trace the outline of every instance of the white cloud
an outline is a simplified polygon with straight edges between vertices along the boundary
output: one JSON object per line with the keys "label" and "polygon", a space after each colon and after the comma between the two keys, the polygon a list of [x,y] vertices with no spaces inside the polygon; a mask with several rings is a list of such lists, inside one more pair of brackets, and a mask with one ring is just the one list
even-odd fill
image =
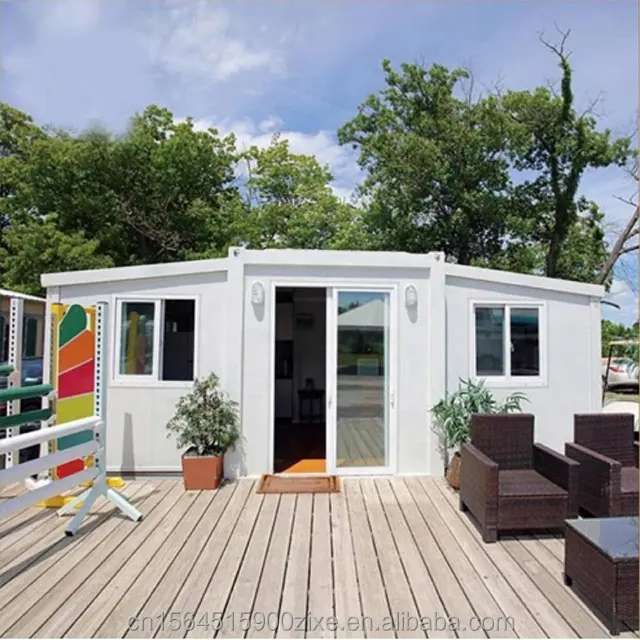
{"label": "white cloud", "polygon": [[231,33],[231,20],[227,10],[210,2],[201,0],[192,2],[174,2],[164,6],[165,10],[150,23],[148,34],[148,49],[151,61],[164,71],[178,76],[221,81],[241,72],[261,70],[280,75],[284,70],[283,56],[275,49],[256,42],[254,37],[249,45],[250,32],[245,39]]}
{"label": "white cloud", "polygon": [[86,33],[97,27],[102,15],[102,3],[86,0],[65,0],[60,2],[38,3],[38,28],[51,33],[74,35]]}
{"label": "white cloud", "polygon": [[289,142],[290,151],[295,154],[315,156],[319,163],[328,166],[333,176],[332,188],[338,197],[349,200],[355,187],[362,177],[356,161],[356,156],[350,148],[339,145],[333,132],[322,130],[311,133],[284,129],[283,122],[278,118],[271,116],[257,123],[247,118],[239,121],[226,121],[218,122],[202,119],[194,121],[194,128],[204,130],[212,127],[217,129],[222,136],[232,133],[236,136],[238,149],[243,150],[255,146],[262,148],[268,147],[275,133],[280,133],[281,137]]}
{"label": "white cloud", "polygon": [[637,294],[633,292],[629,285],[625,281],[615,278],[605,299],[614,303],[620,307],[620,310],[609,306],[603,306],[603,315],[608,319],[628,326],[634,323],[638,318],[639,311]]}

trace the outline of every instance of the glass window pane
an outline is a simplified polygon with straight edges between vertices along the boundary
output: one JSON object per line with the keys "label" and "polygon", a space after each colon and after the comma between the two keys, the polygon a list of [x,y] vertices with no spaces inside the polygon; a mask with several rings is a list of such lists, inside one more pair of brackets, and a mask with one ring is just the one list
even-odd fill
{"label": "glass window pane", "polygon": [[179,381],[190,381],[194,379],[194,339],[195,317],[195,300],[166,300],[164,304],[164,338],[162,344],[162,380]]}
{"label": "glass window pane", "polygon": [[123,375],[151,375],[153,371],[153,351],[155,302],[126,302],[122,304],[119,373]]}
{"label": "glass window pane", "polygon": [[500,376],[505,375],[504,360],[504,308],[498,307],[476,307],[475,311],[476,361],[476,376]]}
{"label": "glass window pane", "polygon": [[350,292],[338,292],[337,347],[337,410],[336,449],[338,467],[381,467],[388,465],[388,443],[389,425],[388,421],[389,349],[389,294],[381,292]]}
{"label": "glass window pane", "polygon": [[540,376],[539,333],[539,309],[525,309],[511,308],[510,319],[511,345],[511,376]]}
{"label": "glass window pane", "polygon": [[8,323],[3,313],[0,316],[0,363],[5,363],[8,359]]}
{"label": "glass window pane", "polygon": [[23,329],[24,333],[23,340],[23,358],[31,358],[36,356],[37,341],[38,325],[37,318],[33,317],[25,317]]}

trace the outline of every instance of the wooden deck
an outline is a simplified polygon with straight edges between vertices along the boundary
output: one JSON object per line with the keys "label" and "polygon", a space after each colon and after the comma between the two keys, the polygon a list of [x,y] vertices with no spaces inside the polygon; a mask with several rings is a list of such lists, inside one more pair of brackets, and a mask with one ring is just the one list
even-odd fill
{"label": "wooden deck", "polygon": [[[57,518],[52,510],[31,509],[0,523],[0,635],[12,637],[240,637],[594,637],[609,636],[603,624],[562,581],[563,540],[554,536],[517,536],[486,546],[469,520],[457,510],[457,495],[439,478],[345,479],[340,495],[258,495],[252,480],[226,484],[216,492],[186,493],[176,480],[135,480],[123,491],[146,516],[137,524],[121,518],[105,503],[97,504],[76,538],[64,537],[65,518]],[[458,619],[455,628],[443,628],[445,616]]]}

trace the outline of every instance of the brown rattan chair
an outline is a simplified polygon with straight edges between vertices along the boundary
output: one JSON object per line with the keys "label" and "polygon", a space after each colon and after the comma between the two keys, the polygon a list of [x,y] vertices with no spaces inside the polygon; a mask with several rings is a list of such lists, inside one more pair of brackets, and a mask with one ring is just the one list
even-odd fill
{"label": "brown rattan chair", "polygon": [[547,529],[564,529],[564,519],[577,516],[577,504],[575,498],[578,464],[574,461],[542,444],[534,443],[534,416],[529,414],[477,414],[472,417],[469,442],[461,447],[460,510],[470,511],[478,522],[485,542],[497,541],[499,531]]}
{"label": "brown rattan chair", "polygon": [[574,419],[574,442],[565,444],[565,453],[580,463],[577,499],[579,509],[596,517],[639,516],[639,505],[638,441],[634,439],[634,418],[631,414],[596,413],[592,414],[575,414]]}

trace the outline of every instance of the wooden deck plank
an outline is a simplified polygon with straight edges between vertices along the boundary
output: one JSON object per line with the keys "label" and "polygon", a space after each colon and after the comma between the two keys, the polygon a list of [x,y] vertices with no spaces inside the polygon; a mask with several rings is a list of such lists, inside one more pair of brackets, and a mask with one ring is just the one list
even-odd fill
{"label": "wooden deck plank", "polygon": [[[39,578],[37,582],[44,581],[51,587],[45,597],[27,611],[8,631],[8,635],[19,637],[33,636],[51,617],[55,620],[66,613],[66,608],[73,603],[75,593],[90,575],[100,575],[102,567],[115,547],[127,544],[134,530],[142,530],[143,535],[160,520],[166,503],[173,504],[173,500],[166,500],[173,486],[167,482],[166,489],[162,484],[157,492],[148,498],[149,503],[155,504],[150,513],[146,512],[143,521],[139,523],[124,521],[118,531],[118,538],[111,536],[94,547],[81,563],[70,575],[64,574],[64,563],[59,563]],[[177,500],[177,492],[173,491]],[[150,505],[146,503],[147,511]],[[58,579],[58,574],[63,576]]]}
{"label": "wooden deck plank", "polygon": [[201,601],[195,611],[196,626],[191,629],[187,630],[186,637],[200,637],[204,634],[211,636],[216,632],[212,625],[211,617],[220,614],[222,623],[235,626],[243,624],[239,614],[247,612],[225,612],[226,605],[232,588],[237,576],[250,539],[253,533],[263,505],[265,496],[254,491],[250,495],[241,513],[234,531],[217,565],[211,568],[211,577],[205,588]]}
{"label": "wooden deck plank", "polygon": [[363,629],[366,637],[395,637],[394,631],[389,628],[382,628],[386,620],[390,620],[393,612],[390,611],[378,562],[361,490],[360,481],[355,479],[344,480],[344,487],[351,517],[351,524],[356,566],[363,612],[363,624],[372,627]]}
{"label": "wooden deck plank", "polygon": [[[446,609],[438,593],[435,585],[425,565],[404,517],[392,488],[392,484],[403,483],[401,479],[384,479],[376,480],[376,487],[398,550],[399,559],[403,566],[421,618],[432,617],[435,612],[445,613]],[[434,629],[428,632],[428,636],[434,638],[448,638],[457,637],[448,625],[445,629]]]}
{"label": "wooden deck plank", "polygon": [[276,632],[276,637],[304,637],[306,625],[310,547],[312,508],[312,496],[308,494],[297,495],[294,519],[284,580],[280,613],[280,625]]}
{"label": "wooden deck plank", "polygon": [[[472,619],[475,613],[446,557],[438,545],[432,532],[427,525],[407,485],[406,479],[398,479],[392,483],[392,489],[424,563],[431,576],[440,598],[444,605],[447,617],[466,621]],[[463,637],[471,637],[486,638],[486,634],[480,629],[466,631]]]}
{"label": "wooden deck plank", "polygon": [[[221,515],[238,489],[241,483],[225,483],[213,493],[213,500],[192,534],[181,549],[163,578],[146,599],[141,595],[140,600],[129,598],[122,601],[105,622],[97,634],[102,637],[147,637],[156,633],[175,599],[194,566],[198,566],[207,544],[219,532],[218,525],[223,522]],[[136,622],[132,628],[128,622],[132,617]],[[244,483],[246,489],[251,483]],[[238,501],[243,500],[238,493]]]}
{"label": "wooden deck plank", "polygon": [[[505,550],[537,586],[542,594],[558,609],[568,623],[572,625],[577,635],[581,637],[609,637],[608,631],[598,618],[580,599],[573,591],[565,586],[562,578],[563,564],[551,550],[548,545],[542,544],[538,535],[523,534],[515,536],[507,536],[502,538],[498,545]],[[443,479],[433,480],[439,487],[444,496],[448,499],[452,508],[457,508],[457,497],[452,489],[447,485]],[[547,573],[556,583],[555,587],[548,588],[548,583],[546,578],[536,581],[535,577],[540,575],[541,571]],[[513,551],[516,547],[511,548],[505,543],[510,540],[521,545],[524,554],[518,552],[515,556]],[[466,525],[481,540],[480,534],[468,518],[462,518]],[[566,608],[566,597],[573,601],[569,618],[563,614]],[[521,584],[512,582],[512,586],[518,587],[520,594],[530,592]],[[556,588],[560,588],[565,595],[558,600]],[[545,624],[545,616],[539,616],[540,624]],[[578,620],[577,624],[571,624],[574,618]],[[562,604],[564,608],[557,607],[558,601]],[[485,545],[492,548],[496,545]],[[530,600],[525,598],[526,603]]]}
{"label": "wooden deck plank", "polygon": [[[213,613],[229,625],[233,614],[236,628],[225,626],[218,635],[241,636],[240,614],[252,612],[248,637],[334,635],[325,619],[334,614],[339,624],[335,635],[354,637],[395,635],[387,621],[394,620],[396,634],[403,637],[418,630],[406,624],[410,615],[422,620],[435,615],[457,617],[464,626],[473,617],[512,616],[519,636],[609,636],[597,613],[562,581],[564,542],[559,536],[506,535],[496,544],[485,545],[474,523],[459,512],[455,493],[439,478],[374,478],[344,478],[342,494],[256,496],[252,479],[224,484],[217,492],[185,494],[180,481],[134,481],[123,490],[146,516],[139,524],[114,514],[114,507],[105,501],[96,504],[76,538],[62,537],[67,519],[33,508],[0,524],[0,554],[10,549],[22,551],[0,568],[0,635],[128,637],[185,636],[184,613],[208,613],[207,627],[196,627],[187,635],[212,637],[215,633]],[[504,636],[504,632],[465,629],[458,632],[461,637]],[[161,618],[170,611],[176,613],[180,629],[160,628]],[[151,627],[128,630],[130,617],[154,621]],[[427,630],[428,637],[452,637],[453,631]],[[286,614],[288,624],[274,632],[274,624]],[[272,613],[260,628],[256,615]],[[637,632],[625,631],[621,638],[637,638]],[[324,618],[322,628],[314,628],[314,619]],[[22,522],[26,535],[16,536]],[[345,624],[351,618],[365,623]]]}
{"label": "wooden deck plank", "polygon": [[243,637],[253,627],[261,624],[259,620],[254,619],[254,603],[267,549],[270,541],[280,496],[276,494],[266,494],[248,545],[246,553],[224,609],[225,613],[220,629],[216,631],[216,636],[225,637]]}
{"label": "wooden deck plank", "polygon": [[[61,579],[75,568],[93,548],[109,535],[117,535],[117,531],[123,520],[117,516],[117,508],[109,502],[105,502],[99,516],[93,523],[83,525],[81,536],[72,538],[67,537],[56,539],[42,547],[35,547],[31,555],[27,552],[17,557],[14,562],[2,576],[3,585],[0,589],[0,616],[4,622],[0,626],[0,634],[5,632],[10,621],[19,619],[29,609],[33,602],[43,598],[52,586],[52,582]],[[137,498],[138,504],[152,493],[154,486],[150,483],[128,484],[121,493],[130,499]],[[20,598],[23,592],[29,594],[28,598]],[[45,576],[42,580],[38,580],[41,576]]]}
{"label": "wooden deck plank", "polygon": [[[484,581],[484,577],[478,573],[472,561],[465,555],[464,551],[450,533],[440,514],[431,501],[419,477],[406,478],[406,483],[422,515],[424,521],[431,531],[447,561],[454,573],[475,613],[478,619],[488,618],[498,620],[503,614]],[[484,630],[489,637],[516,637],[516,633],[510,628],[504,626],[498,631]],[[471,626],[471,618],[460,619],[461,626]],[[463,634],[467,636],[467,629]]]}
{"label": "wooden deck plank", "polygon": [[[110,502],[104,501],[101,507],[91,509],[96,517],[93,521],[84,524],[80,536],[72,538],[67,536],[46,538],[36,545],[15,558],[0,575],[0,612],[24,591],[28,590],[37,599],[37,586],[30,586],[34,581],[57,563],[64,564],[64,571],[70,571],[88,553],[93,549],[94,544],[118,526],[120,519],[115,517],[117,508]],[[136,495],[144,497],[143,489],[145,482],[134,485],[129,485],[123,489],[123,495],[131,499]],[[22,607],[26,606],[27,602],[23,602]],[[2,616],[7,619],[9,614]],[[45,580],[41,586],[47,584]],[[14,609],[13,616],[17,615]],[[63,519],[68,521],[68,517]]]}
{"label": "wooden deck plank", "polygon": [[[121,602],[129,602],[135,598],[139,603],[142,596],[151,592],[153,585],[158,583],[207,508],[213,497],[213,492],[185,492],[176,504],[171,514],[171,518],[165,518],[162,522],[145,541],[143,547],[126,563],[93,600],[93,601],[64,635],[68,637],[94,637],[105,620]],[[131,589],[134,584],[137,588]]]}
{"label": "wooden deck plank", "polygon": [[258,618],[254,617],[256,623],[248,630],[247,637],[264,638],[273,638],[280,618],[280,600],[283,588],[286,564],[292,532],[296,494],[283,494],[281,496],[274,526],[261,575],[253,608],[253,612],[265,616],[264,624],[260,624]]}
{"label": "wooden deck plank", "polygon": [[335,615],[341,627],[337,634],[340,637],[362,637],[362,632],[358,629],[353,629],[348,623],[351,618],[362,620],[362,613],[356,569],[350,519],[347,503],[343,493],[330,495],[332,517],[334,526],[332,531],[333,541],[333,558]]}
{"label": "wooden deck plank", "polygon": [[[247,500],[254,487],[254,481],[244,481],[239,483],[232,500],[228,502],[217,523],[214,534],[209,537],[200,557],[191,561],[192,568],[181,587],[174,601],[162,612],[165,616],[164,621],[160,629],[156,629],[156,637],[182,637],[187,633],[183,623],[186,614],[192,614],[196,612],[212,574],[217,566],[229,540],[236,530],[236,526],[246,506]],[[169,613],[174,614],[174,620],[180,621],[180,625],[167,619]],[[209,617],[218,612],[208,611]],[[207,635],[214,635],[212,630]],[[203,635],[207,629],[202,629]]]}
{"label": "wooden deck plank", "polygon": [[[517,634],[521,637],[574,637],[573,631],[559,615],[547,598],[544,591],[538,589],[536,583],[513,559],[501,544],[487,544],[483,542],[480,534],[469,518],[457,511],[457,494],[442,482],[430,478],[423,481],[431,488],[430,497],[454,536],[476,568],[482,574],[486,584],[505,615],[514,618]],[[523,601],[517,594],[528,594]]]}
{"label": "wooden deck plank", "polygon": [[[360,481],[362,492],[370,526],[381,571],[381,575],[391,611],[396,614],[401,613],[397,621],[395,632],[401,637],[426,637],[425,630],[418,624],[419,612],[397,551],[394,540],[391,534],[384,510],[380,502],[374,480],[370,477]],[[415,629],[413,623],[407,623],[412,617],[416,622]]]}
{"label": "wooden deck plank", "polygon": [[[316,638],[328,638],[335,637],[335,630],[333,620],[335,616],[333,597],[332,550],[330,499],[328,494],[315,494],[313,498],[313,508],[310,567],[310,577],[308,601],[309,623],[305,637]],[[328,619],[332,622],[327,623]]]}
{"label": "wooden deck plank", "polygon": [[575,602],[577,606],[581,607],[601,629],[599,636],[609,636],[605,626],[601,623],[599,619],[574,591],[566,587],[563,580],[564,564],[533,536],[522,535],[512,536],[513,539],[518,540],[522,547],[543,567],[544,567],[554,580],[565,588],[567,593]]}
{"label": "wooden deck plank", "polygon": [[[574,635],[582,637],[602,637],[603,634],[608,635],[601,625],[598,625],[582,606],[577,606],[576,600],[570,594],[568,588],[556,581],[546,569],[531,555],[525,549],[517,539],[505,537],[501,542],[502,546],[527,573],[531,579],[546,596],[549,602],[572,628]],[[543,625],[548,619],[543,618]]]}
{"label": "wooden deck plank", "polygon": [[[74,573],[75,589],[73,598],[67,602],[62,610],[49,618],[37,631],[36,636],[49,638],[62,637],[72,637],[71,628],[74,623],[78,623],[80,627],[89,624],[86,610],[104,593],[107,597],[114,592],[112,585],[117,585],[116,577],[123,568],[127,574],[131,573],[136,576],[147,561],[153,556],[161,542],[179,522],[186,511],[193,502],[193,497],[185,492],[180,485],[174,484],[162,501],[148,516],[138,523],[128,523],[131,532],[121,544],[114,540],[108,540],[104,550],[95,560],[101,559],[108,554],[97,572],[90,572],[92,561],[88,563],[88,572],[84,574],[79,571]],[[110,611],[115,604],[111,603],[107,605]],[[77,637],[86,637],[81,631]]]}

